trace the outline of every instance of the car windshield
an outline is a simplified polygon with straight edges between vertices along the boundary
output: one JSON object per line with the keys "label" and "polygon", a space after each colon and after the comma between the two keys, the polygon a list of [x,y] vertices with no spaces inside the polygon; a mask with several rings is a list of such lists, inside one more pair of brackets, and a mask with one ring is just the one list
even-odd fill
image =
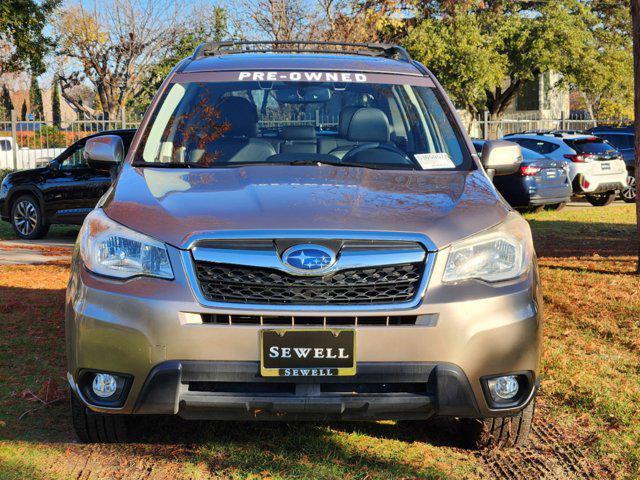
{"label": "car windshield", "polygon": [[134,158],[134,166],[232,167],[252,164],[271,165],[339,164],[343,166],[388,169],[472,169],[473,164],[462,137],[433,88],[400,84],[317,82],[238,81],[234,82],[200,82],[174,83],[170,85],[151,117]]}

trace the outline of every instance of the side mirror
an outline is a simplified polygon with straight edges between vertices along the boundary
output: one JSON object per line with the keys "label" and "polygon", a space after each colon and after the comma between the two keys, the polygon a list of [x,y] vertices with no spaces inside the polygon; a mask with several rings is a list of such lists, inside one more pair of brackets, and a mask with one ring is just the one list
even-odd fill
{"label": "side mirror", "polygon": [[84,157],[90,167],[96,170],[108,171],[119,164],[124,159],[124,146],[121,137],[116,135],[105,135],[86,140],[84,150]]}
{"label": "side mirror", "polygon": [[485,169],[489,174],[500,175],[506,175],[515,173],[519,168],[522,162],[522,151],[520,146],[516,143],[503,140],[489,140],[484,143],[481,155],[481,161]]}

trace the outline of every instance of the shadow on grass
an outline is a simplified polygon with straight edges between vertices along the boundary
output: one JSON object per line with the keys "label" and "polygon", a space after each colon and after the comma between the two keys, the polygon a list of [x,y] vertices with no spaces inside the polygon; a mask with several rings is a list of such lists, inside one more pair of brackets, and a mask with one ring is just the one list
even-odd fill
{"label": "shadow on grass", "polygon": [[[165,449],[174,450],[176,443],[186,446],[175,460],[204,464],[210,473],[231,470],[244,476],[253,473],[270,472],[290,478],[344,478],[361,469],[363,478],[446,478],[449,467],[428,461],[430,447],[456,447],[465,446],[466,431],[453,421],[441,419],[426,422],[396,423],[355,422],[343,423],[280,422],[215,422],[189,421],[171,417],[137,418],[129,448],[137,455],[153,456],[157,460],[166,459]],[[427,444],[420,448],[415,442]]]}
{"label": "shadow on grass", "polygon": [[636,255],[638,251],[638,235],[635,225],[615,223],[595,223],[558,220],[544,220],[528,219],[532,230],[536,251],[539,257],[562,258],[588,256],[596,254],[602,256],[615,256]]}

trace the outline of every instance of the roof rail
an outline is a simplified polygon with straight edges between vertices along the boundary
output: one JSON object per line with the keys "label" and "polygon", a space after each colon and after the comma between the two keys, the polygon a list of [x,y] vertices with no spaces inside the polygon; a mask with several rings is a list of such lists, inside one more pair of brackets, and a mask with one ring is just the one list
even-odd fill
{"label": "roof rail", "polygon": [[408,52],[401,46],[391,44],[373,43],[353,43],[322,41],[284,41],[273,40],[269,41],[227,41],[203,43],[196,48],[192,56],[193,60],[209,56],[245,53],[324,53],[360,55],[393,58],[412,63],[412,59]]}

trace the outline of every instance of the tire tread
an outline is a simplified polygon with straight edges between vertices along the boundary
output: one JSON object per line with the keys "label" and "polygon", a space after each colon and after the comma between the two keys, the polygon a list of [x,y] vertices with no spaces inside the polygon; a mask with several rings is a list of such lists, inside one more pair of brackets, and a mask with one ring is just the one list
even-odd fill
{"label": "tire tread", "polygon": [[125,415],[115,414],[105,414],[93,412],[83,405],[73,392],[71,392],[71,412],[73,426],[79,440],[83,443],[118,443],[125,442],[127,438],[127,427],[126,423],[127,419]]}

